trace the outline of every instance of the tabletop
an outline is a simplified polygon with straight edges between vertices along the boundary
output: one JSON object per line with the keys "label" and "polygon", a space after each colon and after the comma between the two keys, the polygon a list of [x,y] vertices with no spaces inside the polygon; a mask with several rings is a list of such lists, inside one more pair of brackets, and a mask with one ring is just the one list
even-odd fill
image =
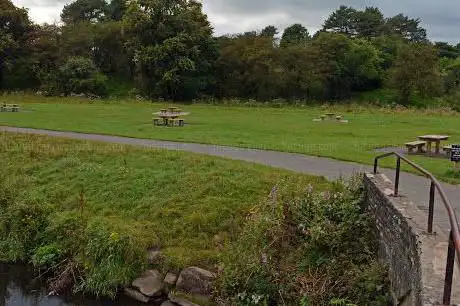
{"label": "tabletop", "polygon": [[190,115],[190,113],[186,112],[157,112],[153,114],[158,116],[167,118],[168,117],[177,117]]}
{"label": "tabletop", "polygon": [[419,139],[424,140],[431,140],[438,141],[445,140],[449,139],[449,136],[443,135],[425,135],[421,136],[418,136]]}

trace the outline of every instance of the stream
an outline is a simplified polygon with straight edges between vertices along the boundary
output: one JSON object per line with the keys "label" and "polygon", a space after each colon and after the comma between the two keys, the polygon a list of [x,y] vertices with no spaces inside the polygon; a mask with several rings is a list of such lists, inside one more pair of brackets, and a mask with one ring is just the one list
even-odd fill
{"label": "stream", "polygon": [[106,299],[98,299],[89,297],[85,297],[77,295],[63,296],[54,296],[48,297],[47,292],[42,282],[34,277],[33,273],[26,266],[22,265],[0,264],[0,306],[113,306],[136,306],[145,305],[137,302],[122,295],[118,299],[114,301]]}

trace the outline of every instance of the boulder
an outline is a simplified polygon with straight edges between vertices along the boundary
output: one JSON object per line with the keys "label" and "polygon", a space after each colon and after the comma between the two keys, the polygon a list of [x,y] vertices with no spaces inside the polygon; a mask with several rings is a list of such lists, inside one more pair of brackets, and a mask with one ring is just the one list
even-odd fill
{"label": "boulder", "polygon": [[164,287],[163,279],[162,275],[156,270],[149,270],[144,272],[141,276],[133,281],[132,286],[140,291],[144,295],[150,297],[155,297],[160,296],[163,294],[165,286]]}
{"label": "boulder", "polygon": [[178,278],[176,274],[170,272],[168,273],[167,273],[165,277],[164,282],[167,286],[172,287],[176,284]]}
{"label": "boulder", "polygon": [[130,288],[125,288],[124,291],[125,295],[126,295],[131,298],[141,302],[144,303],[148,303],[150,299],[149,298],[138,291]]}
{"label": "boulder", "polygon": [[163,306],[176,306],[178,305],[174,303],[168,300],[169,301],[165,301],[160,305]]}
{"label": "boulder", "polygon": [[181,306],[201,306],[199,305],[189,301],[184,298],[180,297],[176,297],[176,296],[170,294],[169,297],[170,302],[171,302],[174,304]]}
{"label": "boulder", "polygon": [[216,275],[209,271],[196,267],[191,267],[184,269],[180,274],[176,286],[177,290],[178,290],[190,293],[205,295],[210,295],[212,288],[212,282],[216,279]]}

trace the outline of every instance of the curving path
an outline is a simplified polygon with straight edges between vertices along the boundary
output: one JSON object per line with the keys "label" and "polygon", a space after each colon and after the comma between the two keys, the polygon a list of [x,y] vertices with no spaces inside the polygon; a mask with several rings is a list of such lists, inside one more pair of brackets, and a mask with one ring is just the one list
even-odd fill
{"label": "curving path", "polygon": [[[370,166],[318,157],[313,157],[299,154],[239,148],[224,146],[174,142],[113,136],[44,130],[38,129],[7,127],[0,127],[0,132],[9,132],[35,134],[67,138],[115,143],[173,150],[185,151],[257,163],[313,175],[322,176],[332,180],[341,177],[349,177],[357,172],[372,171]],[[423,177],[403,172],[400,179],[400,192],[406,196],[422,210],[426,212],[429,194],[429,181]],[[450,228],[446,212],[442,203],[437,198],[435,210],[435,223],[447,233]],[[460,186],[443,183],[443,187],[455,208],[458,216],[460,216]],[[388,169],[380,170],[394,181],[394,170]]]}

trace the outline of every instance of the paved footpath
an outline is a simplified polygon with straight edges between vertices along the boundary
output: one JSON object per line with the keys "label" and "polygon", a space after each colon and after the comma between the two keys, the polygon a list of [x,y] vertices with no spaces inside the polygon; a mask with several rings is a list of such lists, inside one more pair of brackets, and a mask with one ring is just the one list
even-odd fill
{"label": "paved footpath", "polygon": [[[299,154],[238,148],[223,146],[163,141],[91,134],[87,134],[72,132],[63,132],[35,129],[7,127],[0,127],[0,131],[46,135],[50,136],[76,139],[97,141],[165,149],[185,151],[246,161],[318,176],[323,176],[331,180],[341,177],[349,177],[357,172],[371,171],[371,167],[354,163],[341,161],[325,158],[308,156]],[[400,179],[400,192],[407,197],[421,209],[427,212],[430,182],[423,177],[403,172]],[[450,228],[446,211],[441,201],[437,197],[435,211],[435,224],[439,226],[447,233]],[[443,183],[443,187],[460,219],[460,186]],[[380,169],[385,174],[394,181],[394,170],[386,169]]]}

